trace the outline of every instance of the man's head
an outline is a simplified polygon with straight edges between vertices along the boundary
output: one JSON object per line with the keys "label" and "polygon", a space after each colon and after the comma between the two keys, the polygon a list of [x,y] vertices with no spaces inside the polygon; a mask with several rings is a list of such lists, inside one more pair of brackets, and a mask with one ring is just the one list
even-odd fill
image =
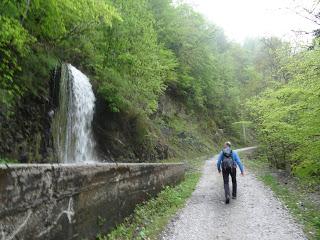
{"label": "man's head", "polygon": [[232,142],[228,141],[224,143],[224,148],[231,148],[231,143]]}

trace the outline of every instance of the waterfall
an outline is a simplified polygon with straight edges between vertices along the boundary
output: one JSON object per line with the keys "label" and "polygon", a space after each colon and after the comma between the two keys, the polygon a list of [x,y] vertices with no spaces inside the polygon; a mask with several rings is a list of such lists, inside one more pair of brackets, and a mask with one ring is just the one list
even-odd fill
{"label": "waterfall", "polygon": [[67,65],[63,64],[61,68],[61,74],[59,90],[59,105],[53,121],[53,133],[55,150],[60,163],[71,163],[92,162],[96,160],[95,149],[95,143],[93,137],[91,125],[93,118],[95,102],[95,97],[91,85],[87,76],[70,64]]}

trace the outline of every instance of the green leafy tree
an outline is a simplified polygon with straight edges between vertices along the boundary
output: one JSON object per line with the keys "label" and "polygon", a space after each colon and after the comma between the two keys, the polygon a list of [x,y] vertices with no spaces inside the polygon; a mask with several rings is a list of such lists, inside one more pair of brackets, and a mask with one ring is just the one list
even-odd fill
{"label": "green leafy tree", "polygon": [[276,166],[280,168],[289,168],[294,173],[310,182],[318,183],[320,172],[320,166],[318,157],[320,142],[318,130],[320,125],[320,103],[319,95],[320,85],[318,80],[320,75],[318,67],[319,48],[307,51],[303,51],[293,56],[288,60],[288,64],[284,66],[291,76],[289,83],[275,88],[271,88],[263,93],[259,96],[249,101],[248,105],[250,110],[251,119],[255,122],[260,142],[261,142],[270,161]]}
{"label": "green leafy tree", "polygon": [[132,1],[113,1],[114,6],[121,12],[121,17],[125,20],[115,22],[113,27],[103,32],[104,42],[101,46],[101,51],[103,51],[102,62],[97,70],[98,74],[96,78],[99,84],[98,89],[105,97],[114,111],[118,111],[122,110],[126,111],[131,110],[149,115],[156,110],[159,96],[163,92],[166,87],[164,83],[166,79],[171,78],[173,68],[175,67],[175,60],[172,54],[157,42],[157,35],[154,29],[154,19],[145,0]]}

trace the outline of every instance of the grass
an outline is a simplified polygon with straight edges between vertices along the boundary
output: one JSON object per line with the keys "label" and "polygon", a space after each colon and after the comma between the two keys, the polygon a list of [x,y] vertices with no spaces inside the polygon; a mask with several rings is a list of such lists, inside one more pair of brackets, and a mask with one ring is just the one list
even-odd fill
{"label": "grass", "polygon": [[[269,166],[268,162],[261,156],[252,160],[250,160],[244,156],[244,161],[245,165],[251,169],[257,175],[259,180],[260,180],[272,190],[279,199],[288,209],[299,223],[303,225],[304,231],[309,240],[316,240],[320,239],[320,211],[319,207],[308,199],[306,195],[307,190],[307,186],[303,187],[302,183],[296,182],[295,184],[296,188],[289,187],[282,182],[278,179],[276,174],[273,174],[273,170]],[[296,181],[298,180],[291,179],[291,181]],[[304,190],[301,188],[305,188]]]}
{"label": "grass", "polygon": [[0,158],[0,164],[5,164],[14,163],[18,163],[18,161],[13,159],[4,158]]}
{"label": "grass", "polygon": [[130,217],[126,218],[124,222],[116,227],[113,231],[107,235],[98,234],[97,239],[99,240],[111,240],[115,239],[120,240],[129,240],[134,239],[138,240],[153,239],[157,239],[157,238],[168,222],[175,214],[178,210],[182,208],[187,200],[193,192],[200,177],[200,172],[187,172],[185,178],[185,180],[175,187],[167,187],[159,193],[157,197],[137,206],[133,213]]}

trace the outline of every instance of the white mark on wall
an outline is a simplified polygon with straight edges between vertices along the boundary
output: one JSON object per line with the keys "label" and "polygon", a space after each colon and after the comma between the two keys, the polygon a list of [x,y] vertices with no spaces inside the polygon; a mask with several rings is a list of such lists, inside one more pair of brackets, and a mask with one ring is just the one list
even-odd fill
{"label": "white mark on wall", "polygon": [[55,221],[51,224],[51,226],[46,229],[38,234],[37,237],[38,238],[46,234],[52,230],[52,228],[56,226],[60,218],[65,214],[67,215],[68,220],[71,225],[72,221],[72,218],[75,214],[73,206],[73,201],[72,197],[70,197],[67,209],[62,211],[57,217]]}
{"label": "white mark on wall", "polygon": [[0,225],[1,231],[1,240],[4,240],[5,238],[5,231],[4,233],[2,225]]}
{"label": "white mark on wall", "polygon": [[11,235],[6,236],[6,234],[3,230],[3,226],[1,224],[1,240],[11,240],[24,228],[27,223],[32,213],[32,211],[33,210],[29,209],[27,215],[25,219],[22,223],[22,224],[17,227]]}
{"label": "white mark on wall", "polygon": [[62,212],[64,213],[67,215],[70,225],[72,222],[72,217],[73,217],[75,213],[74,212],[73,205],[73,201],[72,197],[70,197],[68,207],[68,209]]}

